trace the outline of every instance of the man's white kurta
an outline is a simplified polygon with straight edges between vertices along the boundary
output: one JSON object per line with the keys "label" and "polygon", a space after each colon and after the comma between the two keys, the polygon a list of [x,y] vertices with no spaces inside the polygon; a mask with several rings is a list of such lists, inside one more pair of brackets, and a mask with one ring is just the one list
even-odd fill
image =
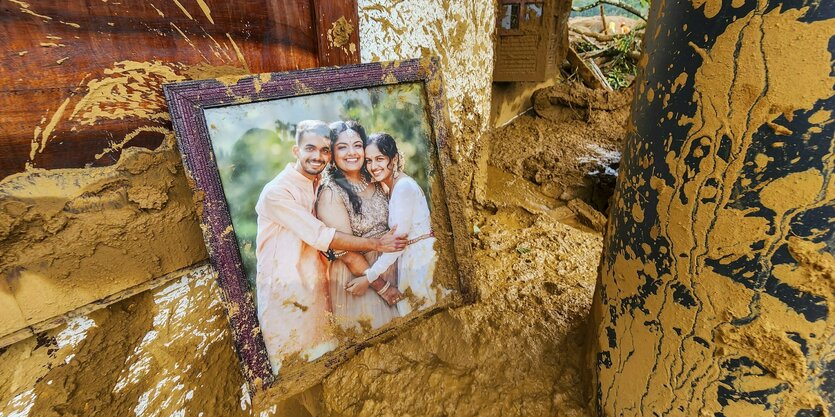
{"label": "man's white kurta", "polygon": [[283,359],[294,353],[299,353],[305,360],[312,360],[336,346],[330,327],[330,306],[328,292],[326,263],[319,251],[327,251],[336,229],[327,227],[315,217],[316,183],[296,170],[294,164],[290,164],[265,186],[256,205],[258,231],[256,239],[257,272],[256,283],[259,322],[273,371],[278,372]]}

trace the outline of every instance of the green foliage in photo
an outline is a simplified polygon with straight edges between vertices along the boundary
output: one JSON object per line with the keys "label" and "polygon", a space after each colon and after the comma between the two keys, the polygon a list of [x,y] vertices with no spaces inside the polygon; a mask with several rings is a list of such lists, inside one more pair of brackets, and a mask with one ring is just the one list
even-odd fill
{"label": "green foliage in photo", "polygon": [[[263,187],[290,163],[296,162],[291,150],[295,144],[295,126],[301,120],[291,120],[276,113],[273,125],[249,128],[236,139],[223,138],[232,146],[215,146],[215,156],[243,262],[244,269],[254,289],[256,272],[255,250],[257,229],[257,218],[255,207]],[[338,114],[341,120],[356,120],[366,128],[367,133],[386,132],[394,137],[405,160],[405,172],[414,178],[429,196],[430,157],[429,152],[430,128],[425,107],[424,91],[421,84],[401,84],[390,86],[304,97],[304,104],[313,109],[328,106],[337,106],[321,114],[304,112],[308,119],[321,119],[329,123],[334,121],[325,114]],[[245,118],[231,118],[237,122]]]}

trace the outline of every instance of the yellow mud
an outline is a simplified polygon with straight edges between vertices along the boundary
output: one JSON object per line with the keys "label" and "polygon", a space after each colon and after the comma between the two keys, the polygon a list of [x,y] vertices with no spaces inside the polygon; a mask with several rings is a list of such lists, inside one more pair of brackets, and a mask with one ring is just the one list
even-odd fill
{"label": "yellow mud", "polygon": [[[581,170],[588,164],[576,161],[596,154],[595,149],[617,148],[619,139],[605,127],[625,125],[626,111],[599,113],[590,124],[576,123],[559,124],[525,115],[507,126],[489,133],[485,140],[492,150],[474,174],[474,199],[463,203],[472,205],[470,234],[473,247],[474,285],[479,297],[473,304],[444,311],[417,323],[392,341],[367,348],[336,370],[318,386],[274,407],[277,415],[299,416],[318,415],[335,416],[422,415],[500,416],[535,415],[587,416],[589,382],[584,372],[586,321],[602,245],[601,234],[583,226],[558,196],[543,192],[543,186],[524,177],[557,179],[583,190]],[[555,165],[538,167],[560,148],[559,143],[574,145],[581,143],[596,146],[566,151]],[[541,129],[541,137],[528,134]],[[514,168],[525,176],[513,174]]]}
{"label": "yellow mud", "polygon": [[0,273],[7,286],[3,291],[2,311],[21,311],[22,320],[3,321],[0,332],[4,334],[42,321],[148,280],[196,263],[207,256],[192,203],[192,192],[185,182],[179,155],[173,149],[173,133],[169,131],[167,142],[157,151],[131,147],[123,153],[120,161],[114,166],[81,170],[33,170],[7,177],[0,184]]}
{"label": "yellow mud", "polygon": [[[554,144],[565,138],[561,132],[573,130],[578,138],[588,133],[578,125],[556,130],[529,119],[499,136],[505,145],[491,149],[489,138],[480,143],[488,118],[491,51],[490,36],[494,23],[492,5],[438,1],[431,5],[434,14],[415,21],[419,6],[402,1],[391,8],[411,9],[381,17],[370,3],[360,19],[383,22],[383,32],[366,37],[380,48],[362,52],[376,58],[399,58],[435,54],[441,56],[452,117],[449,157],[455,162],[448,172],[448,192],[465,196],[455,209],[469,214],[466,224],[458,224],[473,245],[474,285],[480,296],[475,303],[447,311],[418,322],[393,341],[367,348],[299,399],[277,404],[274,410],[254,410],[247,398],[226,321],[223,305],[211,271],[197,270],[198,277],[171,282],[0,350],[0,413],[40,416],[79,415],[180,415],[231,416],[256,414],[307,415],[306,406],[327,415],[586,415],[583,370],[584,319],[588,310],[601,247],[601,235],[579,226],[570,213],[539,212],[536,207],[560,208],[555,183],[572,190],[577,162],[567,155],[556,165],[532,156],[536,147],[552,156],[562,155]],[[176,153],[165,145],[157,150],[126,149],[114,167],[41,172],[34,169],[17,178],[21,202],[4,203],[0,215],[0,246],[17,255],[8,263],[47,259],[29,268],[49,274],[70,270],[84,281],[102,285],[101,276],[117,282],[137,276],[156,276],[168,267],[181,267],[205,258],[201,233],[192,212],[202,196],[189,193]],[[62,116],[81,126],[121,117],[138,117],[154,128],[166,120],[159,84],[181,78],[204,78],[240,74],[242,68],[203,69],[168,63],[121,61],[101,77],[86,82],[91,93],[70,102]],[[491,193],[476,198],[472,191],[478,181],[491,184]],[[617,147],[614,132],[607,141],[588,140],[608,151]],[[54,307],[65,301],[53,292],[40,297]],[[241,66],[247,66],[239,46],[227,35]],[[475,160],[486,161],[494,150],[496,166],[476,165]],[[515,155],[508,148],[518,142],[530,149]],[[520,198],[504,199],[520,187],[530,191]],[[524,133],[545,128],[539,143]],[[112,144],[111,150],[123,149],[131,138],[126,137]],[[23,255],[29,247],[42,250],[35,256]]]}
{"label": "yellow mud", "polygon": [[[612,261],[601,266],[602,281],[607,284],[608,298],[621,300],[634,295],[645,280],[641,273],[661,282],[659,293],[644,297],[642,309],[634,309],[614,322],[607,311],[595,311],[605,316],[596,332],[598,346],[608,346],[606,326],[612,324],[618,347],[611,350],[611,368],[600,367],[601,402],[605,415],[647,415],[664,410],[690,415],[722,413],[727,416],[769,415],[794,416],[798,410],[823,404],[818,383],[807,371],[831,356],[831,345],[825,339],[835,326],[833,316],[812,322],[764,291],[758,291],[760,299],[753,303],[754,292],[733,279],[755,279],[756,271],[734,271],[739,276],[723,276],[704,261],[709,258],[731,260],[758,255],[762,257],[765,274],[771,272],[770,258],[785,243],[799,263],[773,266],[776,277],[825,297],[830,310],[835,303],[831,280],[823,271],[832,271],[832,257],[821,247],[790,234],[788,226],[798,214],[832,201],[835,194],[827,180],[833,169],[831,153],[825,157],[827,174],[813,169],[766,181],[744,177],[746,157],[753,159],[756,174],[773,162],[763,154],[753,156],[753,133],[768,125],[778,134],[788,133],[772,123],[780,116],[811,109],[816,101],[830,97],[833,85],[827,33],[821,33],[831,22],[799,22],[806,9],[774,10],[764,13],[766,3],[761,1],[755,11],[729,24],[708,51],[691,44],[703,62],[693,78],[695,108],[707,110],[679,120],[690,128],[682,148],[701,160],[698,170],[689,169],[684,156],[669,151],[664,161],[673,179],[669,184],[657,176],[649,182],[658,193],[657,219],[643,219],[643,207],[647,200],[638,198],[639,205],[629,207],[616,195],[619,210],[635,222],[651,221],[652,236],[669,245],[672,256],[663,256],[673,276],[654,275],[655,255],[636,258],[630,248],[613,255]],[[788,383],[791,389],[773,393],[768,400],[773,409],[735,404],[726,408],[717,400],[717,379],[726,374],[719,364],[725,360],[743,356],[751,357],[767,370],[763,375],[752,373],[735,375],[736,389],[767,389]],[[775,214],[773,221],[754,210],[735,209],[732,197],[735,185],[758,194],[760,203]],[[688,309],[672,301],[674,289],[668,284],[674,279],[691,291],[700,308]],[[692,3],[710,17],[717,15],[722,2],[697,0]],[[636,178],[622,177],[619,190],[637,189],[642,185]],[[722,136],[729,139],[731,158],[724,159],[717,154]],[[809,343],[809,353],[805,355],[787,334],[797,334]],[[672,82],[672,93],[688,79],[683,73]],[[753,316],[749,324],[731,325],[731,321]],[[818,114],[814,120],[823,123],[830,115]],[[652,101],[653,89],[648,89],[644,100]],[[634,153],[646,149],[636,145]],[[695,341],[699,337],[710,347]],[[653,329],[645,323],[657,322]]]}

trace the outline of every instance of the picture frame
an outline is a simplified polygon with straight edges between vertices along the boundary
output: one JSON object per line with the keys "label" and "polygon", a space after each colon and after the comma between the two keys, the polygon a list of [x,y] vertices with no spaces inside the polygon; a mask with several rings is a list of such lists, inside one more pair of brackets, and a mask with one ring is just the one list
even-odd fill
{"label": "picture frame", "polygon": [[[321,381],[326,375],[364,348],[395,336],[412,323],[446,308],[470,302],[476,297],[471,286],[469,228],[466,223],[461,197],[448,190],[455,185],[446,175],[452,164],[448,149],[449,121],[439,60],[434,57],[401,61],[373,63],[216,79],[179,82],[163,85],[187,178],[195,192],[201,225],[220,289],[242,371],[252,394],[275,401],[294,395]],[[377,89],[397,94],[401,86],[419,96],[428,122],[426,150],[427,170],[427,180],[431,187],[431,223],[436,241],[434,245],[438,257],[434,277],[446,290],[436,303],[386,324],[339,341],[339,345],[318,358],[281,367],[275,375],[260,326],[252,282],[248,277],[220,171],[207,114],[212,117],[216,109],[228,109],[261,103],[268,104],[301,97],[312,98]]]}

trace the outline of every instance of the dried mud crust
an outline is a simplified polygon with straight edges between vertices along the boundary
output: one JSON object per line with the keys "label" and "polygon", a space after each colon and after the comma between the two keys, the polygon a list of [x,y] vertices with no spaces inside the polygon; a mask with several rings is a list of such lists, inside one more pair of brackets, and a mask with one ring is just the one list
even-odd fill
{"label": "dried mud crust", "polygon": [[[123,152],[118,163],[112,166],[86,169],[82,175],[77,169],[26,172],[5,178],[0,184],[0,277],[4,285],[0,286],[0,311],[7,314],[7,320],[0,325],[1,336],[62,314],[144,282],[196,263],[207,257],[191,198],[192,193],[185,180],[178,155],[173,148],[173,134],[169,132],[166,142],[156,150],[133,147]],[[20,311],[18,318],[7,312]]]}
{"label": "dried mud crust", "polygon": [[177,280],[73,320],[69,324],[45,332],[0,350],[0,416],[27,415],[31,417],[168,415],[241,417],[253,415],[240,404],[243,381],[226,322],[215,275],[207,267],[190,280]]}
{"label": "dried mud crust", "polygon": [[[617,135],[594,121],[622,129],[625,122],[603,112],[592,112],[592,125],[579,121],[560,124],[527,116],[494,133],[493,155],[475,175],[488,178],[488,163],[495,165],[489,194],[473,206],[468,219],[476,269],[473,284],[481,297],[476,303],[442,312],[418,323],[390,342],[366,348],[305,395],[304,403],[325,415],[426,415],[499,416],[532,415],[586,416],[588,382],[583,379],[585,327],[602,246],[600,234],[573,224],[548,184],[574,185],[584,177],[578,157],[589,155],[588,146],[617,150]],[[243,382],[213,275],[194,281],[178,281],[90,314],[91,328],[72,332],[74,324],[43,333],[47,339],[31,338],[0,351],[0,389],[8,394],[2,402],[16,408],[15,399],[29,390],[35,401],[30,415],[125,415],[135,411],[140,401],[150,411],[166,415],[184,408],[187,415],[261,415],[241,398]],[[5,203],[0,221],[0,242],[22,242],[21,248],[38,248],[54,260],[44,272],[65,271],[80,251],[77,247],[104,242],[128,252],[140,266],[125,263],[126,253],[106,257],[92,249],[93,260],[112,259],[116,270],[106,275],[155,273],[184,252],[200,260],[205,256],[190,191],[172,149],[154,151],[131,151],[121,156],[124,163],[98,171],[101,175],[73,187],[80,195],[69,194],[66,186],[51,185],[63,197],[29,206],[31,199],[15,198],[27,204]],[[297,398],[265,415],[309,416]],[[152,236],[161,262],[147,261],[155,252],[145,249],[135,236]],[[78,341],[65,344],[63,335],[78,337]],[[94,277],[89,266],[79,270]],[[454,175],[455,181],[469,179],[464,175]],[[27,259],[21,251],[13,259]],[[76,207],[66,215],[64,207]],[[18,223],[21,214],[30,218]],[[24,190],[43,189],[29,185]]]}

